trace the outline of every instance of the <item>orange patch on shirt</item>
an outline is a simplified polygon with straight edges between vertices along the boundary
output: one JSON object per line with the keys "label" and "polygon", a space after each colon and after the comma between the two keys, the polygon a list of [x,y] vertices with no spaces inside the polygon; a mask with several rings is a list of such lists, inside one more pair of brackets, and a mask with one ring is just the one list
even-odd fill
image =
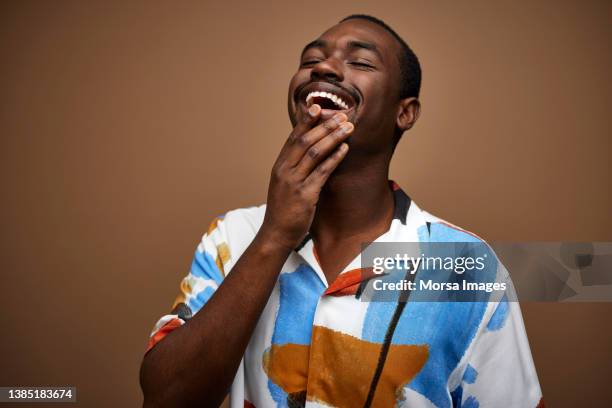
{"label": "orange patch on shirt", "polygon": [[[383,344],[370,342],[320,326],[314,326],[309,371],[316,374],[315,379],[309,379],[306,399],[319,401],[340,408],[362,407],[367,397]],[[388,407],[395,406],[397,399],[401,394],[402,388],[421,370],[428,358],[428,345],[397,345],[391,344],[371,406],[376,407]]]}
{"label": "orange patch on shirt", "polygon": [[263,353],[263,366],[264,370],[270,379],[287,393],[289,394],[306,390],[308,371],[309,345],[288,344],[273,345]]}
{"label": "orange patch on shirt", "polygon": [[216,247],[217,251],[217,254],[216,263],[223,276],[225,276],[225,264],[229,261],[230,257],[230,253],[228,245],[225,243],[221,243]]}
{"label": "orange patch on shirt", "polygon": [[[364,405],[380,356],[382,344],[370,342],[320,326],[313,326],[312,346],[291,344],[273,345],[264,353],[263,364],[265,372],[272,381],[290,395],[307,389],[306,399],[310,401],[315,401],[339,408],[352,408]],[[391,344],[372,403],[373,407],[394,406],[401,393],[402,389],[422,368],[428,357],[428,345],[395,345]]]}
{"label": "orange patch on shirt", "polygon": [[172,306],[172,310],[173,309],[180,303],[186,303],[186,296],[192,293],[192,288],[188,278],[186,278],[181,281],[180,288],[180,292],[176,299],[175,300]]}
{"label": "orange patch on shirt", "polygon": [[375,275],[372,268],[360,268],[345,272],[344,272],[337,277],[324,293],[324,295],[340,296],[351,295],[355,294],[361,282],[370,278]]}
{"label": "orange patch on shirt", "polygon": [[213,219],[209,226],[206,234],[210,236],[213,231],[217,228],[218,223],[220,220],[221,219],[217,217]]}

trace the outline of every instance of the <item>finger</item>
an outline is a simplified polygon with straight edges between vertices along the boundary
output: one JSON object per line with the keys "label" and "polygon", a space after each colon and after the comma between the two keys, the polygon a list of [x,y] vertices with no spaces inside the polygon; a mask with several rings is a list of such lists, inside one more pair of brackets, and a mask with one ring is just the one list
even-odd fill
{"label": "finger", "polygon": [[343,123],[348,119],[345,113],[337,113],[331,118],[321,123],[312,129],[305,133],[293,135],[288,142],[286,157],[286,161],[291,166],[297,165],[304,155],[307,150],[314,144],[338,128]]}
{"label": "finger", "polygon": [[296,132],[300,134],[304,133],[313,128],[319,120],[321,111],[321,107],[317,104],[312,104],[304,114],[301,109],[298,112],[298,121],[292,133]]}
{"label": "finger", "polygon": [[354,125],[349,122],[344,122],[335,130],[330,134],[311,146],[306,152],[295,168],[296,172],[302,180],[309,176],[313,169],[326,158],[351,134],[354,129]]}
{"label": "finger", "polygon": [[318,194],[331,174],[345,157],[349,149],[347,143],[342,143],[337,149],[314,169],[304,182],[304,189],[309,192]]}
{"label": "finger", "polygon": [[309,108],[306,114],[298,114],[298,122],[290,134],[282,148],[279,156],[279,160],[284,159],[287,155],[288,151],[295,142],[296,135],[300,135],[305,133],[314,127],[318,122],[320,118],[321,108],[319,104],[312,104]]}

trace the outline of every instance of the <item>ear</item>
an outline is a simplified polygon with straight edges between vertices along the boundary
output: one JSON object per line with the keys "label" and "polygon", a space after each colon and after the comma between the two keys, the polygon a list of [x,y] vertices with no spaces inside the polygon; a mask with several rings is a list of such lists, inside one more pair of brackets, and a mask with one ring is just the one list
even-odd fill
{"label": "ear", "polygon": [[420,114],[420,101],[415,97],[410,97],[401,100],[398,109],[398,113],[396,123],[398,128],[403,132],[410,129],[418,119]]}

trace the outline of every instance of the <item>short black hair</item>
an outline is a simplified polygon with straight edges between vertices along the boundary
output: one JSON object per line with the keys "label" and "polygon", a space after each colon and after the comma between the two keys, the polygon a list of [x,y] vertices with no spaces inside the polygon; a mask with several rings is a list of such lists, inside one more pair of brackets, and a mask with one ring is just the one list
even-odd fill
{"label": "short black hair", "polygon": [[401,80],[400,97],[402,99],[410,97],[419,97],[421,82],[421,69],[419,61],[416,55],[404,40],[389,26],[383,21],[373,16],[362,14],[353,14],[342,19],[339,23],[352,19],[363,19],[379,25],[392,35],[399,43],[401,48],[401,52],[398,56],[400,67]]}

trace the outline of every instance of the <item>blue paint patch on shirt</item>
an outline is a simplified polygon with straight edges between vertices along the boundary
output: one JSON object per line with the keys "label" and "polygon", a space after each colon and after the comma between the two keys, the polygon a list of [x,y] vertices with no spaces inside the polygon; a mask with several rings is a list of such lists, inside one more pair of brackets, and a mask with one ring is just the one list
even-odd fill
{"label": "blue paint patch on shirt", "polygon": [[473,384],[476,380],[478,373],[470,364],[468,364],[465,370],[463,377],[463,381],[469,384]]}
{"label": "blue paint patch on shirt", "polygon": [[[462,407],[463,388],[461,384],[454,390],[449,394],[451,394],[452,406],[456,408]],[[476,380],[478,373],[469,363],[466,367],[462,380],[462,381],[469,384],[473,384]]]}
{"label": "blue paint patch on shirt", "polygon": [[[314,316],[318,301],[325,290],[325,286],[316,273],[310,266],[302,264],[295,271],[279,275],[279,307],[271,340],[272,344],[290,344],[310,345]],[[287,407],[287,393],[269,379],[268,387],[272,396],[278,407]]]}
{"label": "blue paint patch on shirt", "polygon": [[215,289],[209,286],[200,292],[195,296],[190,298],[188,302],[193,314],[199,311],[207,301],[211,298],[215,291]]}
{"label": "blue paint patch on shirt", "polygon": [[479,404],[478,400],[473,396],[469,396],[461,406],[463,408],[479,408]]}
{"label": "blue paint patch on shirt", "polygon": [[500,329],[504,326],[508,316],[509,312],[509,305],[508,300],[506,294],[504,296],[498,305],[495,311],[491,317],[487,325],[487,330],[491,331],[495,331]]}
{"label": "blue paint patch on shirt", "polygon": [[272,338],[272,344],[284,344],[288,343],[306,345],[310,344],[315,311],[319,299],[325,290],[325,287],[315,272],[310,266],[302,264],[294,272],[282,273],[279,277],[279,287],[280,291],[279,308]]}
{"label": "blue paint patch on shirt", "polygon": [[287,400],[288,394],[284,391],[277,385],[271,380],[268,380],[268,388],[271,394],[272,399],[277,403],[277,408],[283,408],[287,407]]}
{"label": "blue paint patch on shirt", "polygon": [[[449,408],[452,404],[451,396],[448,390],[448,379],[451,373],[456,367],[474,338],[483,318],[488,302],[453,302],[409,301],[399,321],[391,344],[424,344],[429,346],[429,357],[423,368],[407,386],[427,398],[439,408]],[[382,343],[396,306],[396,302],[371,302],[365,316],[362,334],[363,339],[368,341]],[[424,225],[417,230],[419,238],[426,242],[483,242],[473,236],[438,223],[433,223],[430,228],[431,234]],[[481,281],[492,280],[496,271],[496,266],[488,269],[487,277],[480,277]],[[420,271],[417,275],[417,279],[426,279],[431,276],[432,271]]]}
{"label": "blue paint patch on shirt", "polygon": [[194,276],[199,277],[205,279],[211,279],[215,281],[219,286],[223,280],[223,276],[217,265],[211,255],[206,252],[201,252],[198,250],[196,250],[193,262],[192,261],[191,272]]}
{"label": "blue paint patch on shirt", "polygon": [[421,226],[417,231],[419,238],[422,242],[483,242],[482,240],[471,234],[459,229],[453,228],[445,224],[439,223],[432,223],[429,232],[425,226]]}

